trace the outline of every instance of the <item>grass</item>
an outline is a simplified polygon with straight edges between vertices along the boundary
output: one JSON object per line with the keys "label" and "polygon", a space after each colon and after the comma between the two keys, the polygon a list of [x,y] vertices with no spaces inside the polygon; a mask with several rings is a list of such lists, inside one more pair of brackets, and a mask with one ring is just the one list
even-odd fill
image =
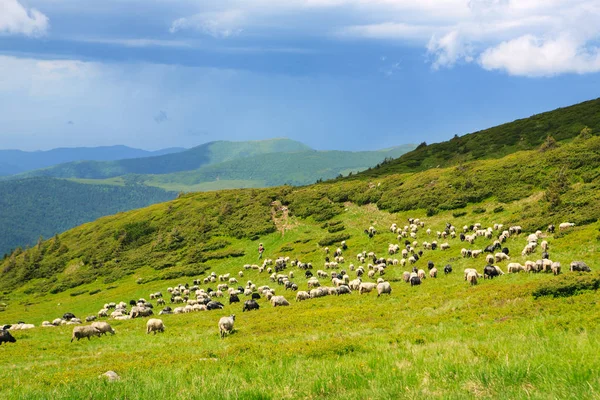
{"label": "grass", "polygon": [[[450,238],[451,251],[430,251],[417,265],[423,269],[430,258],[440,270],[447,261],[454,265],[454,274],[426,279],[422,286],[413,288],[399,280],[404,268],[391,266],[384,277],[392,283],[393,295],[379,298],[372,294],[320,298],[293,304],[288,308],[273,308],[262,298],[260,310],[242,314],[240,305],[227,306],[221,311],[161,316],[167,328],[163,335],[145,335],[145,319],[111,322],[117,335],[70,343],[71,327],[45,328],[13,332],[18,342],[0,347],[0,390],[7,399],[54,398],[115,398],[142,399],[175,395],[188,397],[269,399],[292,398],[410,398],[577,399],[598,397],[600,386],[600,360],[595,356],[598,345],[598,303],[596,291],[584,291],[570,297],[534,299],[533,290],[576,275],[597,280],[599,273],[581,274],[566,272],[562,276],[517,274],[504,276],[469,288],[460,273],[466,266],[481,269],[485,260],[460,258],[460,240]],[[37,324],[71,311],[82,317],[96,312],[106,302],[138,298],[179,283],[191,282],[192,277],[137,285],[136,280],[157,274],[152,268],[142,267],[131,275],[110,284],[95,282],[56,294],[23,294],[35,281],[8,295],[8,309],[0,314],[3,323],[21,319]],[[361,250],[383,252],[396,237],[386,229],[394,222],[401,224],[410,216],[422,217],[435,233],[448,219],[458,227],[476,220],[486,226],[519,212],[532,198],[505,205],[501,213],[472,214],[454,219],[448,211],[426,219],[422,211],[393,214],[369,206],[346,205],[342,214],[332,220],[344,221],[347,231],[354,233],[345,252],[347,266]],[[324,254],[311,238],[326,235],[321,223],[289,216],[289,230],[261,236],[268,257],[276,257],[279,248],[291,246],[293,254],[321,269]],[[583,259],[591,266],[597,265],[598,242],[585,240],[599,231],[597,223],[545,238],[551,243],[551,258],[563,262],[563,268],[573,259]],[[247,250],[244,258],[220,260],[210,270],[237,275],[243,264],[257,262],[254,240],[230,239],[217,245]],[[222,340],[218,338],[217,322],[220,316],[236,313],[236,332]],[[250,279],[258,285],[269,284],[292,301],[294,296],[269,281],[267,274],[248,269],[240,283]],[[522,261],[519,251],[525,242],[524,235],[509,239],[507,244],[515,260]],[[108,370],[115,370],[122,380],[110,383],[97,377]],[[365,226],[374,225],[381,232],[372,239],[361,233]],[[293,269],[302,290],[307,287],[302,272]],[[71,293],[100,288],[102,292],[70,297]],[[478,238],[473,248],[483,248],[488,241]],[[467,207],[493,209],[494,202]],[[421,230],[418,241],[432,240]]]}

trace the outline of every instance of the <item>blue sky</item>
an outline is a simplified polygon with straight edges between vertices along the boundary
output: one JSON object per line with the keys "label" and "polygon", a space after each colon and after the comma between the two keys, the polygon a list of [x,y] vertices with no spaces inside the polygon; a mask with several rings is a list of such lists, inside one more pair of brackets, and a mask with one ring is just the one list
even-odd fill
{"label": "blue sky", "polygon": [[600,0],[221,0],[217,1],[167,0],[0,0],[0,148],[38,149],[119,144],[148,149],[178,146],[191,147],[211,140],[252,140],[280,137],[296,139],[318,149],[367,150],[409,143],[434,142],[600,96]]}

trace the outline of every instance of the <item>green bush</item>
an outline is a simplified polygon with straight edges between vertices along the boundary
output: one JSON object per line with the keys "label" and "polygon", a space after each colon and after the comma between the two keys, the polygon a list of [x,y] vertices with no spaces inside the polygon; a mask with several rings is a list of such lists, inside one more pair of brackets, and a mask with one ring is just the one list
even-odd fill
{"label": "green bush", "polygon": [[452,214],[454,218],[458,218],[466,215],[468,213],[465,211],[461,212],[456,212],[452,213]]}
{"label": "green bush", "polygon": [[346,233],[342,233],[340,234],[336,234],[327,236],[319,241],[318,244],[323,247],[331,245],[336,243],[340,243],[341,241],[349,239],[352,236]]}
{"label": "green bush", "polygon": [[340,224],[340,225],[333,226],[328,228],[328,232],[330,233],[334,233],[339,232],[343,230],[345,230],[345,226]]}
{"label": "green bush", "polygon": [[81,290],[83,291],[78,291],[70,293],[70,296],[75,297],[88,292],[88,290]]}
{"label": "green bush", "polygon": [[600,278],[596,275],[582,274],[584,275],[562,275],[559,279],[548,282],[540,286],[532,292],[533,297],[537,299],[544,296],[551,296],[555,298],[560,297],[567,297],[576,295],[584,291],[597,291],[600,286]]}
{"label": "green bush", "polygon": [[97,290],[93,290],[89,292],[89,295],[93,295],[98,293],[102,291],[102,289],[95,289]]}
{"label": "green bush", "polygon": [[493,213],[499,213],[504,211],[504,207],[503,206],[499,206],[493,209]]}
{"label": "green bush", "polygon": [[479,207],[472,210],[473,215],[474,214],[482,214],[486,212],[486,209]]}

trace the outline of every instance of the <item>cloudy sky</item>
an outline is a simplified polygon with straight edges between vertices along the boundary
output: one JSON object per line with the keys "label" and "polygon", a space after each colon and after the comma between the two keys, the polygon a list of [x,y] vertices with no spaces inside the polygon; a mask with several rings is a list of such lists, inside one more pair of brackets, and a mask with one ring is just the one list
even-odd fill
{"label": "cloudy sky", "polygon": [[39,149],[120,144],[149,149],[177,146],[191,147],[214,139],[245,140],[284,137],[299,140],[315,148],[353,150],[382,148],[407,143],[434,142],[600,96],[600,0],[101,0],[0,0],[0,148]]}

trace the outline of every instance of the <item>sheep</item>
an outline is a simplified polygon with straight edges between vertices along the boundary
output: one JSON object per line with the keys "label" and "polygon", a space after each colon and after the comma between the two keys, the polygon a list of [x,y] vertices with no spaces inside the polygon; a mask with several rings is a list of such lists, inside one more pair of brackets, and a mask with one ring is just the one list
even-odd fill
{"label": "sheep", "polygon": [[524,267],[518,263],[510,263],[507,265],[507,269],[508,273],[517,273],[521,271],[524,271]]}
{"label": "sheep", "polygon": [[570,265],[570,271],[574,271],[591,272],[591,269],[582,261],[573,261]]}
{"label": "sheep", "polygon": [[282,306],[288,306],[290,305],[288,301],[283,297],[285,296],[273,296],[270,300],[273,307]]}
{"label": "sheep", "polygon": [[254,300],[246,300],[243,305],[243,307],[242,312],[254,310],[259,310],[259,304]]}
{"label": "sheep", "polygon": [[410,281],[411,287],[414,286],[420,285],[421,284],[421,280],[416,273],[412,273],[410,276]]}
{"label": "sheep", "polygon": [[91,326],[94,327],[99,330],[102,334],[106,335],[106,333],[111,333],[113,336],[115,333],[114,329],[106,322],[101,321],[97,321],[92,323]]}
{"label": "sheep", "polygon": [[551,266],[551,269],[554,275],[559,275],[561,271],[561,266],[560,262],[553,262]]}
{"label": "sheep", "polygon": [[495,258],[496,262],[504,261],[505,260],[509,260],[510,258],[509,256],[502,252],[500,252],[495,254]]}
{"label": "sheep", "polygon": [[446,250],[450,248],[450,245],[447,243],[443,243],[440,245],[440,249],[442,250]]}
{"label": "sheep", "polygon": [[388,283],[390,282],[380,282],[382,283],[378,283],[377,286],[378,297],[382,294],[390,294],[391,296],[391,290],[392,292],[391,285]]}
{"label": "sheep", "polygon": [[158,319],[149,319],[146,325],[147,329],[146,328],[147,332],[146,333],[148,334],[152,332],[154,335],[158,332],[164,332],[165,328],[165,326],[162,320]]}
{"label": "sheep", "polygon": [[16,340],[11,334],[8,330],[2,329],[0,329],[0,345],[5,342],[8,343],[14,343],[17,341]]}
{"label": "sheep", "polygon": [[368,282],[361,282],[358,289],[359,290],[359,294],[368,293],[370,292],[377,287],[377,284],[376,283]]}
{"label": "sheep", "polygon": [[408,271],[404,271],[406,272],[403,272],[402,278],[407,284],[410,280],[410,273]]}
{"label": "sheep", "polygon": [[542,251],[546,252],[548,250],[549,246],[548,242],[544,240],[545,241],[542,241],[540,246],[541,246]]}
{"label": "sheep", "polygon": [[101,331],[95,327],[93,326],[77,326],[73,328],[71,343],[76,337],[79,342],[79,339],[87,337],[89,341],[91,336],[96,336],[100,337],[101,335]]}
{"label": "sheep", "polygon": [[426,274],[424,270],[420,269],[417,272],[417,276],[422,280],[426,278]]}
{"label": "sheep", "polygon": [[486,263],[490,265],[494,263],[494,256],[492,254],[488,254],[486,257]]}
{"label": "sheep", "polygon": [[220,336],[222,338],[224,338],[226,333],[228,335],[234,331],[234,328],[235,316],[233,313],[231,316],[225,317],[220,318],[218,325]]}
{"label": "sheep", "polygon": [[466,279],[471,285],[472,286],[477,284],[477,280],[478,276],[477,272],[474,272],[472,271],[467,274]]}
{"label": "sheep", "polygon": [[476,258],[483,253],[483,250],[479,249],[477,250],[475,250],[471,251],[471,256],[472,258]]}
{"label": "sheep", "polygon": [[434,268],[436,267],[432,268],[429,272],[431,278],[436,278],[437,276],[437,272],[438,272],[436,268]]}
{"label": "sheep", "polygon": [[307,300],[311,297],[310,296],[308,292],[304,291],[298,291],[296,297],[296,302]]}
{"label": "sheep", "polygon": [[570,228],[575,226],[575,223],[565,222],[559,224],[559,230],[562,231]]}

